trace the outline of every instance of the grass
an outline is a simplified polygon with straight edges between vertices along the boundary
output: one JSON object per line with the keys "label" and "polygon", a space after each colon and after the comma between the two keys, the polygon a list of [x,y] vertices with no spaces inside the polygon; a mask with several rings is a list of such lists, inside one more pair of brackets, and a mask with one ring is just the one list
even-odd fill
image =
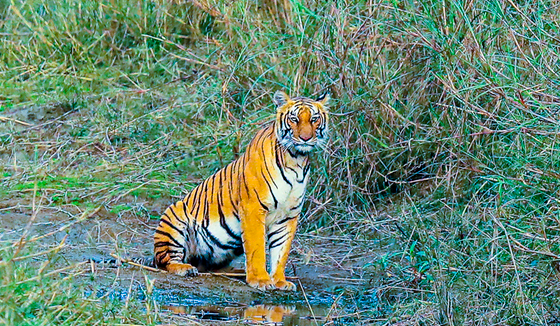
{"label": "grass", "polygon": [[[83,262],[64,264],[62,268],[59,260],[65,260],[59,251],[64,248],[68,233],[59,244],[51,244],[46,248],[40,245],[40,240],[50,235],[44,233],[31,238],[31,226],[37,218],[40,204],[34,201],[33,206],[37,208],[33,213],[19,240],[14,242],[5,240],[1,241],[0,260],[0,274],[2,281],[0,285],[0,291],[2,298],[0,308],[0,325],[59,325],[132,324],[136,323],[149,324],[154,324],[157,315],[150,314],[155,308],[149,292],[142,305],[134,300],[130,306],[128,298],[125,305],[116,299],[99,298],[87,291],[80,278],[87,270],[87,265]],[[74,221],[64,226],[61,230],[70,228],[99,211],[99,208],[94,211],[86,211]]]}
{"label": "grass", "polygon": [[[132,2],[123,0],[103,1],[0,1],[0,117],[0,197],[27,201],[36,187],[46,205],[92,207],[103,205],[115,214],[125,212],[128,198],[171,201],[238,155],[261,124],[272,118],[271,94],[278,89],[313,97],[328,88],[333,93],[331,142],[328,152],[317,154],[301,232],[344,238],[356,246],[378,246],[380,251],[359,269],[361,274],[372,279],[380,301],[379,323],[423,324],[552,324],[558,321],[559,204],[558,90],[559,26],[555,1],[360,1],[348,2],[252,1]],[[30,289],[40,288],[51,296],[59,279],[35,283],[28,290],[19,290],[21,300]],[[13,264],[21,280],[34,277],[25,265]],[[7,307],[17,307],[20,301],[3,301]],[[3,273],[3,286],[15,283]],[[53,314],[25,318],[49,320]],[[55,306],[69,306],[68,301],[61,301]]]}
{"label": "grass", "polygon": [[[7,260],[14,257],[6,257],[7,250],[3,250],[2,260],[6,259],[0,267],[0,275],[2,275],[2,283],[0,291],[3,295],[0,311],[0,325],[37,325],[41,324],[74,325],[94,324],[102,321],[107,324],[132,323],[154,324],[154,317],[141,312],[145,307],[136,305],[123,308],[121,303],[108,300],[103,301],[95,297],[85,297],[72,283],[76,282],[73,265],[62,271],[58,269],[50,270],[49,261],[45,262],[39,272],[35,265],[19,260],[16,264]],[[23,255],[37,252],[30,246],[30,252],[24,251]],[[149,312],[150,300],[145,301]]]}

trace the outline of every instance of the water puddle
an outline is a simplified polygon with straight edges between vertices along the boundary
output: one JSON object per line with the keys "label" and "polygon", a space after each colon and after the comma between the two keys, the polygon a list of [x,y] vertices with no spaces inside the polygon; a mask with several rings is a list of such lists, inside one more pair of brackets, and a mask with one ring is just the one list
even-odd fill
{"label": "water puddle", "polygon": [[[209,285],[202,286],[196,290],[189,288],[154,288],[150,297],[171,320],[183,317],[200,322],[204,325],[212,325],[216,322],[239,322],[253,324],[262,324],[284,326],[310,326],[323,325],[327,320],[336,320],[342,309],[337,303],[336,297],[325,293],[321,295],[311,292],[305,296],[301,293],[284,294],[280,293],[266,294],[251,292],[245,284],[234,282],[227,287],[227,283],[214,280],[213,284],[219,284],[223,291],[215,291],[218,289],[208,289]],[[95,292],[97,297],[107,297],[125,302],[130,296],[142,301],[147,300],[146,289],[142,284],[136,284],[131,290],[122,285],[111,289],[99,289]]]}
{"label": "water puddle", "polygon": [[293,306],[260,304],[256,305],[217,305],[195,306],[179,306],[169,305],[161,307],[165,310],[177,315],[183,315],[201,320],[230,321],[240,321],[252,323],[272,323],[285,326],[293,326],[297,325],[304,326],[322,324],[328,317],[330,308],[325,306],[306,306],[298,304]]}

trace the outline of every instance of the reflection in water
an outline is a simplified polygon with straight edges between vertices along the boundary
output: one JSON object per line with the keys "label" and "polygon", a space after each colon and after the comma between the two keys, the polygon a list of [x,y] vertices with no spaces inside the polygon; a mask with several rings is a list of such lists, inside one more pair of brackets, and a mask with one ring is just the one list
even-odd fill
{"label": "reflection in water", "polygon": [[232,320],[240,320],[252,322],[260,322],[277,323],[285,326],[300,325],[316,325],[316,320],[324,320],[324,317],[318,317],[314,315],[320,312],[324,313],[325,307],[316,307],[312,312],[307,308],[291,306],[293,307],[274,305],[255,305],[253,306],[237,306],[233,307],[215,306],[164,306],[163,308],[168,310],[176,314],[186,314],[200,319],[225,321]]}
{"label": "reflection in water", "polygon": [[258,306],[247,307],[244,311],[244,320],[258,321],[267,322],[282,322],[284,316],[289,315],[295,312],[295,308],[290,309],[280,306],[276,306],[256,305]]}

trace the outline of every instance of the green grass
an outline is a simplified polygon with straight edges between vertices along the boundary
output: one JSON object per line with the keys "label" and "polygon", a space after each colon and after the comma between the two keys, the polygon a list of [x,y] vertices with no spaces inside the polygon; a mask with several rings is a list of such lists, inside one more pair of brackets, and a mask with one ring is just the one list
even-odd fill
{"label": "green grass", "polygon": [[33,244],[24,246],[19,250],[3,242],[3,248],[0,252],[0,276],[2,280],[0,284],[0,325],[59,325],[132,324],[139,323],[147,325],[152,325],[156,323],[156,315],[150,314],[154,307],[150,299],[144,300],[144,305],[140,305],[135,300],[130,306],[124,305],[117,300],[100,299],[94,295],[86,295],[87,287],[77,280],[79,275],[84,273],[84,266],[73,265],[58,269],[54,267],[57,256],[57,247],[53,248],[44,253],[46,260],[42,261],[39,269],[31,256],[39,251]]}
{"label": "green grass", "polygon": [[335,233],[370,242],[386,253],[364,265],[363,270],[379,288],[381,319],[395,322],[457,324],[552,324],[560,313],[558,295],[560,154],[558,113],[560,101],[558,63],[560,25],[554,1],[337,1],[253,1],[133,2],[122,0],[99,2],[31,0],[0,3],[0,116],[45,126],[31,129],[12,120],[0,122],[0,197],[29,196],[35,186],[52,198],[52,203],[102,204],[118,213],[126,209],[123,196],[172,201],[238,155],[262,123],[272,118],[271,94],[279,89],[312,97],[327,89],[332,92],[332,139],[328,151],[317,155],[301,232]]}

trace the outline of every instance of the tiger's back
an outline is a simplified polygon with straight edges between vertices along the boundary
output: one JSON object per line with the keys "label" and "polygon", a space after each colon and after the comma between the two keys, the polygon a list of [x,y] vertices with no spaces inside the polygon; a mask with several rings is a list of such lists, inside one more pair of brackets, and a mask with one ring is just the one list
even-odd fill
{"label": "tiger's back", "polygon": [[[172,205],[164,212],[154,238],[155,262],[158,267],[179,275],[196,275],[199,270],[211,270],[226,266],[231,260],[245,252],[246,256],[247,281],[250,285],[263,289],[277,288],[282,289],[294,289],[295,285],[285,280],[284,269],[302,205],[309,174],[309,164],[308,155],[311,141],[319,142],[317,135],[309,132],[311,116],[317,116],[326,127],[326,111],[322,110],[324,102],[317,102],[304,98],[289,99],[284,93],[285,98],[279,99],[275,98],[279,107],[276,121],[258,132],[243,155],[214,174],[196,187],[182,200]],[[301,147],[285,145],[284,138],[294,136],[299,130],[286,133],[285,126],[293,116],[286,116],[286,109],[296,107],[298,103],[309,124],[299,131],[302,141]],[[270,251],[270,276],[266,270],[266,242]]]}

